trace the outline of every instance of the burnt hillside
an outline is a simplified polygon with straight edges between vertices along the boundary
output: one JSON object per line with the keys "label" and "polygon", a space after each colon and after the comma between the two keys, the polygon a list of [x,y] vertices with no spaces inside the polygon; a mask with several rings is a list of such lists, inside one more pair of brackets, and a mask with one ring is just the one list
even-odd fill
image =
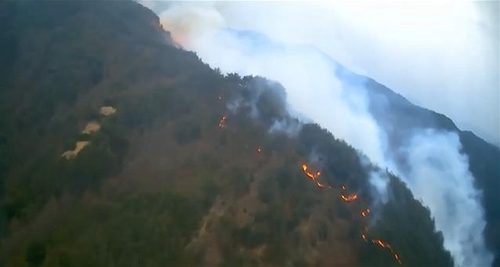
{"label": "burnt hillside", "polygon": [[[153,13],[133,1],[49,1],[2,1],[0,5],[0,63],[3,74],[0,78],[0,140],[1,222],[0,265],[13,266],[299,266],[361,266],[407,266],[452,265],[452,258],[443,248],[441,235],[435,231],[430,215],[395,176],[361,161],[357,151],[315,124],[301,125],[294,134],[269,129],[277,120],[291,126],[299,124],[285,113],[284,90],[280,85],[260,77],[240,77],[236,75],[223,75],[207,66],[194,54],[175,47]],[[389,177],[389,201],[378,205],[368,182],[371,171]]]}

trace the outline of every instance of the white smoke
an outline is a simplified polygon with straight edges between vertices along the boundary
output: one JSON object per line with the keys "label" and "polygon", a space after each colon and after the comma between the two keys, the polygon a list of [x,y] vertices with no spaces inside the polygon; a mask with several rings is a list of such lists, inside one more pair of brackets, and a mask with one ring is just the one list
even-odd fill
{"label": "white smoke", "polygon": [[284,132],[285,133],[290,137],[296,137],[299,133],[301,131],[302,127],[303,124],[298,121],[294,120],[276,120],[271,126],[269,130],[270,133]]}
{"label": "white smoke", "polygon": [[387,184],[388,186],[389,180],[389,179],[386,172],[385,172],[378,170],[379,171],[374,171],[370,172],[370,181],[369,179],[371,188],[375,191],[374,196],[377,196],[376,201],[375,206],[377,206],[382,203],[383,204],[387,203],[388,199]]}
{"label": "white smoke", "polygon": [[[367,75],[395,90],[416,104],[447,115],[455,121],[460,128],[471,130],[488,141],[498,145],[500,141],[499,38],[499,1],[409,0],[388,1],[384,0],[359,0],[355,1],[288,2],[286,3],[250,1],[234,3],[214,4],[224,16],[227,25],[241,29],[255,30],[289,44],[313,44],[355,72]],[[442,99],[453,99],[453,101],[442,101]]]}
{"label": "white smoke", "polygon": [[406,149],[406,154],[410,163],[409,170],[400,176],[408,186],[415,196],[430,209],[431,213],[435,220],[436,228],[443,233],[444,241],[444,246],[452,255],[457,266],[488,266],[492,264],[493,256],[489,253],[484,245],[483,232],[485,226],[483,210],[478,200],[482,197],[473,187],[474,179],[468,168],[468,157],[460,153],[461,145],[457,134],[448,132],[440,132],[426,131],[414,135]]}
{"label": "white smoke", "polygon": [[[460,153],[460,143],[456,135],[448,133],[418,133],[412,137],[407,153],[410,169],[404,169],[394,165],[390,151],[386,151],[386,134],[378,126],[367,110],[367,101],[364,95],[346,95],[344,85],[335,75],[335,67],[318,50],[301,48],[298,44],[311,44],[333,56],[342,63],[351,67],[356,66],[354,59],[360,56],[347,53],[349,49],[338,42],[335,38],[346,39],[350,33],[349,28],[330,28],[340,24],[320,9],[317,13],[311,12],[316,6],[293,2],[282,6],[278,3],[255,4],[251,2],[225,3],[203,2],[176,2],[160,13],[161,22],[165,28],[171,31],[174,38],[187,49],[194,51],[207,63],[225,73],[235,72],[241,75],[259,75],[279,82],[285,87],[291,114],[301,120],[312,120],[361,151],[375,163],[397,173],[408,186],[416,198],[429,208],[436,224],[436,228],[443,232],[445,248],[451,252],[457,266],[482,266],[491,265],[492,255],[485,247],[482,232],[484,228],[483,210],[479,203],[480,196],[473,186],[473,177],[468,171],[468,159]],[[226,30],[227,26],[259,30],[281,41],[281,47],[266,46],[258,50],[246,39]],[[382,197],[387,197],[385,188],[387,180],[376,173],[372,173],[371,184]],[[360,34],[356,30],[357,24],[352,24],[352,34]],[[377,43],[361,43],[353,46],[377,45]],[[366,54],[368,61],[377,59]],[[331,33],[334,37],[320,38]]]}

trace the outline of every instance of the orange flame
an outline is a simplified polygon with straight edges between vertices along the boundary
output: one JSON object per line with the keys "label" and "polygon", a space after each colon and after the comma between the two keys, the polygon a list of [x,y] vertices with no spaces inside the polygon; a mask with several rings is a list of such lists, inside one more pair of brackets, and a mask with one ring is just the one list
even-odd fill
{"label": "orange flame", "polygon": [[[308,169],[309,169],[307,165],[306,164],[302,164],[302,168],[304,173],[310,178],[308,179],[315,180],[319,177],[321,176],[321,172],[319,171],[318,171],[315,173],[309,172]],[[321,187],[323,187],[322,185]]]}
{"label": "orange flame", "polygon": [[367,209],[361,212],[361,216],[363,217],[367,217],[370,212],[371,212],[369,208],[367,208]]}
{"label": "orange flame", "polygon": [[219,122],[218,127],[223,128],[227,127],[226,126],[226,121],[227,117],[225,116],[223,116]]}
{"label": "orange flame", "polygon": [[308,169],[308,166],[306,164],[302,164],[302,168],[305,173]]}
{"label": "orange flame", "polygon": [[[390,245],[382,240],[378,239],[371,239],[372,243],[389,250],[400,266],[402,263],[399,256],[393,249]],[[302,169],[304,173],[308,176],[308,178],[314,181],[321,175],[320,171],[313,173],[308,171],[309,169],[308,165],[302,163]],[[354,201],[358,199],[358,194],[350,194],[348,195],[340,194],[341,199],[346,202],[350,202]],[[364,231],[361,235],[361,238],[366,241],[368,240],[367,231],[368,233],[368,227],[364,225]],[[371,211],[368,207],[359,214],[363,217],[367,217],[371,212]],[[316,185],[322,189],[325,185],[320,182],[316,182]],[[346,190],[346,186],[342,184],[341,188],[345,191]],[[333,188],[329,185],[328,186],[329,188]]]}
{"label": "orange flame", "polygon": [[[370,239],[372,243],[389,250],[400,266],[402,263],[399,256],[393,249],[389,244],[380,239]],[[320,171],[313,173],[308,171],[309,169],[308,165],[302,163],[302,170],[310,179],[314,181],[321,175]],[[340,194],[341,199],[346,202],[350,202],[354,201],[358,199],[358,194],[350,194],[348,195]],[[368,226],[364,226],[364,232],[361,233],[361,238],[366,241],[368,240]],[[359,214],[363,217],[367,217],[372,211],[368,208],[364,210]],[[320,182],[316,182],[316,185],[322,189],[325,185]],[[345,191],[346,190],[346,186],[342,184],[341,188]],[[329,188],[333,188],[329,185],[328,186]]]}
{"label": "orange flame", "polygon": [[351,194],[346,196],[342,194],[340,196],[343,200],[347,202],[351,202],[357,200],[358,197],[357,194]]}
{"label": "orange flame", "polygon": [[378,239],[372,239],[372,243],[373,243],[383,248],[384,248],[388,249],[399,264],[401,265],[402,263],[399,257],[399,256],[393,249],[390,245],[382,240]]}

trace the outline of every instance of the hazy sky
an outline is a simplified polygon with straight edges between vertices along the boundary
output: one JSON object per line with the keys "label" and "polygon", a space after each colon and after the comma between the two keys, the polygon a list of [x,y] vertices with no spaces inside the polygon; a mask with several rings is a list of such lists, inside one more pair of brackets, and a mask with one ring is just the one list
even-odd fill
{"label": "hazy sky", "polygon": [[[376,1],[351,4],[347,2],[247,2],[145,2],[157,11],[163,25],[183,47],[196,52],[202,60],[225,73],[236,72],[242,75],[260,75],[279,82],[285,87],[289,108],[295,117],[311,119],[368,156],[371,161],[396,173],[406,184],[416,198],[429,208],[437,229],[443,233],[445,247],[451,254],[457,266],[490,266],[493,256],[485,246],[482,233],[485,226],[484,213],[480,200],[480,194],[474,186],[474,179],[456,133],[427,131],[415,132],[408,136],[409,146],[400,148],[405,154],[411,168],[402,168],[394,161],[395,151],[387,147],[387,135],[377,124],[368,111],[366,97],[355,90],[348,90],[355,95],[347,99],[343,97],[348,89],[335,75],[335,67],[319,51],[326,53],[354,71],[372,77],[408,98],[415,103],[448,115],[463,129],[471,129],[491,141],[497,140],[499,121],[498,98],[498,27],[494,22],[495,14],[490,8],[498,8],[498,3],[448,2],[386,2]],[[266,43],[257,49],[253,42],[226,28],[246,29],[265,34],[281,43],[280,50]],[[314,46],[319,49],[297,49],[298,45]]]}
{"label": "hazy sky", "polygon": [[[416,104],[449,116],[463,130],[471,130],[492,143],[498,144],[500,139],[499,52],[499,3],[495,1],[446,1],[442,0],[422,1],[399,0],[395,1],[317,1],[295,2],[227,1],[221,2],[205,1],[201,4],[214,9],[218,13],[203,16],[202,21],[192,21],[195,16],[181,19],[186,21],[176,33],[183,33],[188,38],[213,28],[227,27],[254,30],[268,35],[274,39],[288,43],[309,44],[316,46],[346,66],[357,72],[371,77],[404,96]],[[146,5],[161,13],[166,2],[141,1]],[[200,2],[187,2],[186,5],[200,5]]]}

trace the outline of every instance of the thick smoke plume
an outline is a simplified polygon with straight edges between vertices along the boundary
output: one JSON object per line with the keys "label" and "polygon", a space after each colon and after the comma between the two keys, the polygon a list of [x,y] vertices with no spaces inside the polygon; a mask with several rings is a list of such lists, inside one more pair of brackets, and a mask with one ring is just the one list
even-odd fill
{"label": "thick smoke plume", "polygon": [[[499,1],[412,0],[396,1],[377,1],[359,0],[357,1],[344,1],[298,2],[286,3],[249,1],[236,3],[216,3],[215,6],[223,16],[227,26],[257,31],[289,44],[312,44],[350,69],[369,76],[395,90],[417,105],[445,114],[453,119],[461,129],[471,130],[490,142],[498,145],[500,141],[499,48]],[[453,99],[453,101],[441,101],[444,99]]]}
{"label": "thick smoke plume", "polygon": [[[443,233],[445,248],[450,251],[457,266],[491,266],[492,255],[485,247],[482,234],[485,224],[479,194],[473,186],[473,176],[468,170],[468,159],[460,153],[461,146],[457,136],[451,133],[421,132],[409,137],[410,142],[402,153],[407,156],[408,166],[399,166],[394,163],[395,155],[386,149],[387,135],[377,124],[368,111],[366,95],[347,93],[348,88],[335,74],[336,67],[327,56],[332,54],[335,59],[357,71],[364,71],[355,65],[358,56],[348,53],[348,49],[336,40],[350,39],[347,35],[351,32],[356,36],[358,24],[352,24],[352,29],[334,27],[340,24],[331,15],[325,16],[324,12],[310,12],[317,5],[266,3],[266,10],[260,5],[247,2],[232,3],[194,2],[177,2],[164,8],[156,7],[163,25],[182,46],[197,53],[204,61],[226,73],[236,72],[241,75],[258,75],[280,82],[286,89],[289,113],[300,120],[312,120],[364,153],[375,163],[396,173],[408,186],[416,198],[429,208],[436,224],[436,228]],[[373,172],[371,183],[384,201],[386,179]],[[275,42],[251,32],[233,29],[249,29],[258,30],[280,41]],[[366,42],[351,44],[357,47],[366,46]],[[381,60],[367,54],[366,60]],[[386,76],[399,76],[388,72]],[[322,39],[325,34],[332,37]],[[417,85],[427,87],[426,83]]]}
{"label": "thick smoke plume", "polygon": [[468,168],[468,157],[460,153],[461,145],[457,134],[448,132],[436,132],[428,130],[423,132],[417,133],[412,137],[404,153],[408,157],[409,165],[409,170],[400,175],[416,197],[428,206],[435,220],[436,228],[443,233],[445,248],[450,251],[457,266],[490,266],[494,257],[484,247],[483,231],[485,226],[483,210],[478,200],[480,196],[473,186],[474,179]]}

